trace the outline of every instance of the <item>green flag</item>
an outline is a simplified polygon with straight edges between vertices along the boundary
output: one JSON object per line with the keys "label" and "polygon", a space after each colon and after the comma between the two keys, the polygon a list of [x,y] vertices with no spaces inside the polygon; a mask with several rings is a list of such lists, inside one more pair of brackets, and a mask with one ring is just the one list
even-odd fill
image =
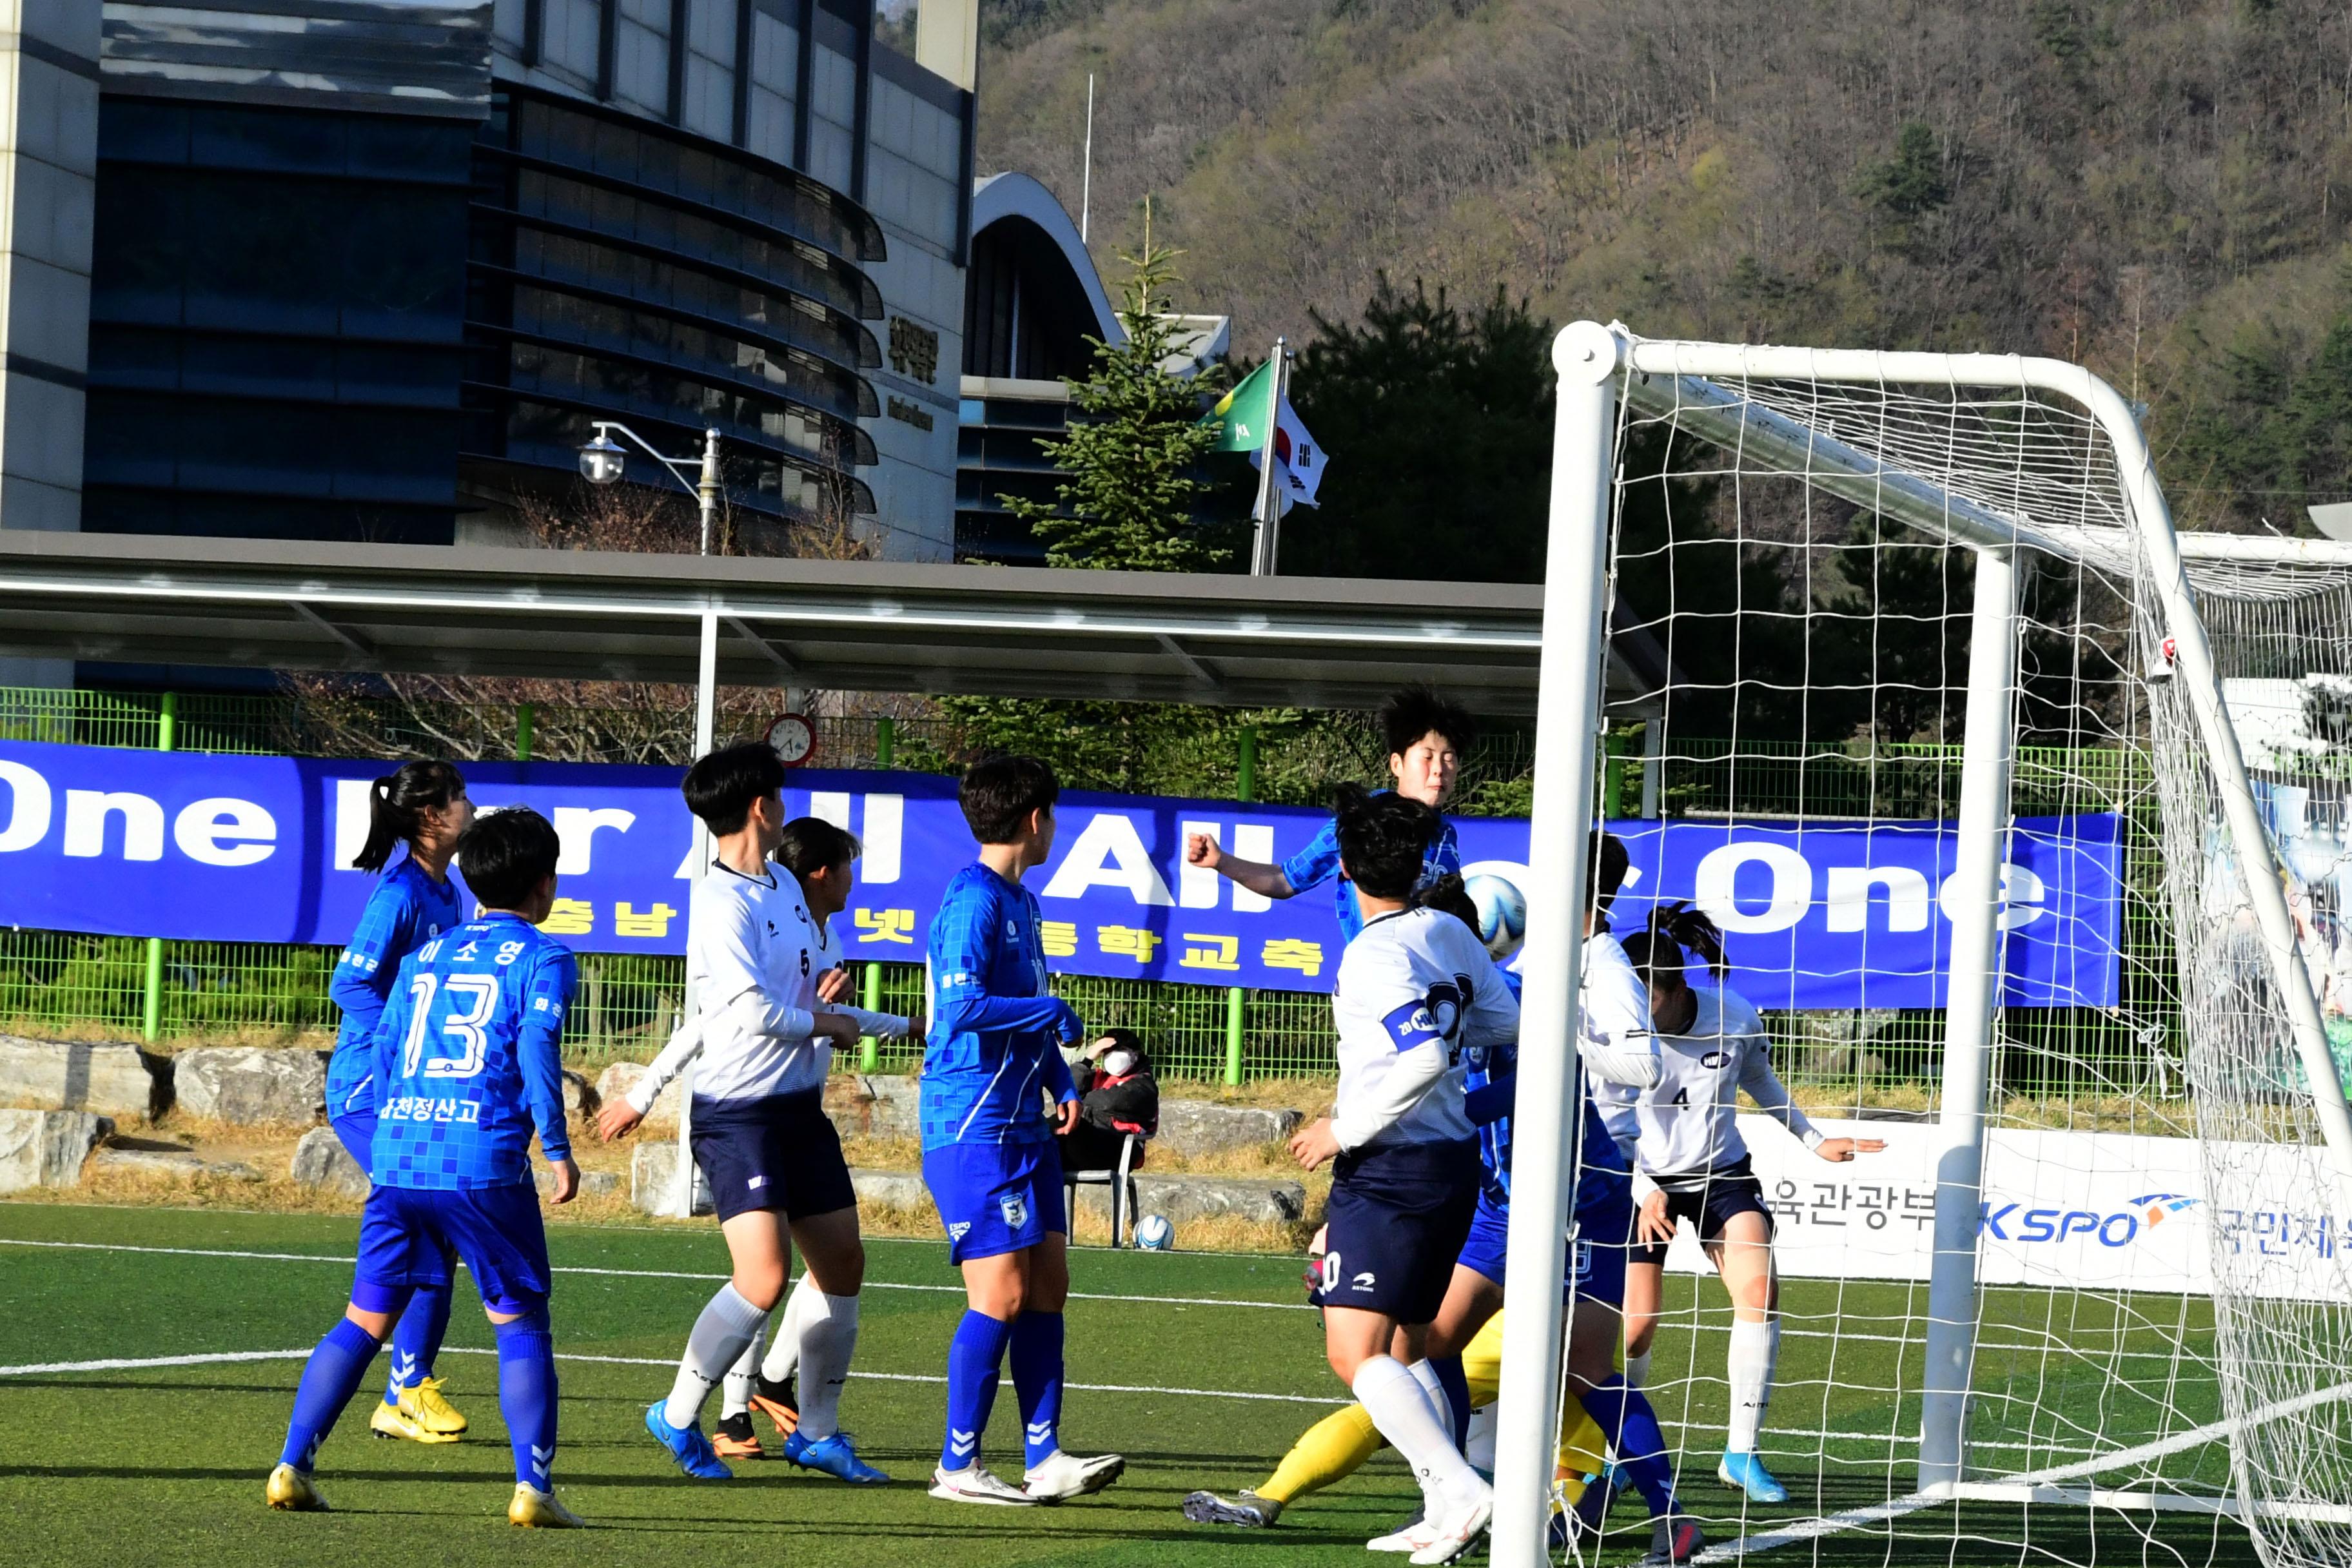
{"label": "green flag", "polygon": [[1271,395],[1273,386],[1274,361],[1267,360],[1223,396],[1203,417],[1203,423],[1223,422],[1212,450],[1257,452],[1264,447],[1272,420]]}

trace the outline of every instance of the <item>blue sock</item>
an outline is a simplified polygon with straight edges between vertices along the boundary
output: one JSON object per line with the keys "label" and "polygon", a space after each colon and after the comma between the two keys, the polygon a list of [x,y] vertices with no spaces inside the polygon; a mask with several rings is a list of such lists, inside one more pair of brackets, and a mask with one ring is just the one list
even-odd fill
{"label": "blue sock", "polygon": [[1675,1512],[1673,1467],[1660,1424],[1643,1393],[1628,1387],[1621,1374],[1612,1373],[1603,1384],[1582,1395],[1582,1404],[1617,1453],[1619,1465],[1640,1491],[1653,1516]]}
{"label": "blue sock", "polygon": [[1471,1397],[1462,1361],[1458,1355],[1428,1358],[1430,1365],[1444,1391],[1458,1449],[1466,1440],[1472,1411]]}
{"label": "blue sock", "polygon": [[941,1468],[953,1472],[976,1464],[980,1440],[987,1424],[999,1383],[999,1368],[1013,1331],[1012,1325],[969,1308],[958,1325],[950,1348],[948,1363],[948,1427],[942,1451]]}
{"label": "blue sock", "polygon": [[396,1322],[390,1342],[393,1352],[383,1402],[396,1405],[400,1392],[432,1375],[434,1364],[450,1318],[453,1292],[449,1284],[415,1286],[408,1304]]}
{"label": "blue sock", "polygon": [[1058,1451],[1058,1425],[1064,1384],[1066,1325],[1063,1313],[1027,1310],[1013,1321],[1011,1335],[1011,1368],[1024,1425],[1025,1465],[1033,1468]]}
{"label": "blue sock", "polygon": [[308,1359],[299,1382],[281,1461],[305,1471],[311,1470],[319,1448],[358,1387],[382,1342],[347,1317],[338,1321]]}
{"label": "blue sock", "polygon": [[543,1304],[523,1319],[494,1325],[499,1361],[499,1384],[500,1410],[509,1430],[518,1480],[543,1492],[551,1489],[551,1473],[557,1438],[558,1383],[548,1310]]}

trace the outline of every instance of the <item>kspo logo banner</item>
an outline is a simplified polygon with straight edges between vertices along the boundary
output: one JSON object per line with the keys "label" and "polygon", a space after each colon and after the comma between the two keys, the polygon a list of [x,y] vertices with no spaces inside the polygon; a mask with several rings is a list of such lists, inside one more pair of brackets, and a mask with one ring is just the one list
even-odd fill
{"label": "kspo logo banner", "polygon": [[[365,835],[372,763],[0,742],[0,921],[29,927],[185,939],[339,943],[348,935],[373,879],[349,868]],[[1937,903],[1951,861],[1948,825],[1773,824],[1759,827],[1632,821],[1614,825],[1633,847],[1635,874],[1617,909],[1617,930],[1633,930],[1658,898],[1696,900],[1727,928],[1739,988],[1764,1007],[1926,1006],[1939,1001],[1950,914]],[[1182,860],[1186,835],[1205,832],[1247,859],[1280,862],[1304,849],[1329,820],[1320,810],[1070,792],[1062,797],[1055,857],[1026,883],[1040,897],[1048,962],[1064,972],[1299,990],[1329,990],[1341,950],[1330,884],[1272,901]],[[677,795],[678,769],[614,765],[466,763],[477,805],[530,804],[551,817],[564,842],[559,904],[545,929],[581,951],[682,952],[693,864],[693,826]],[[974,854],[950,779],[912,773],[800,772],[785,793],[788,815],[817,815],[856,832],[864,843],[856,895],[836,924],[850,957],[918,963],[945,882]],[[2117,921],[2114,818],[2083,817],[2021,822],[2010,852],[2010,1001],[2031,1005],[2113,1002]],[[1525,879],[1526,821],[1464,818],[1455,823],[1467,868]]]}

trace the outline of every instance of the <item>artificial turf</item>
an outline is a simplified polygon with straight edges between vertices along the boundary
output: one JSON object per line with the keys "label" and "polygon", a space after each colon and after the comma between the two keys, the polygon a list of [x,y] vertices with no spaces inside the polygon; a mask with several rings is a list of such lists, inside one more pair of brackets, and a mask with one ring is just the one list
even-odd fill
{"label": "artificial turf", "polygon": [[[440,1567],[538,1561],[704,1568],[715,1553],[777,1550],[822,1564],[1364,1563],[1363,1542],[1405,1518],[1418,1500],[1393,1456],[1295,1506],[1274,1531],[1240,1532],[1187,1525],[1176,1507],[1189,1489],[1249,1486],[1339,1397],[1292,1258],[1082,1251],[1073,1254],[1068,1377],[1065,1433],[1074,1450],[1127,1454],[1127,1479],[1103,1496],[1050,1510],[971,1509],[925,1496],[944,1408],[938,1373],[962,1300],[939,1243],[872,1240],[858,1358],[842,1412],[866,1458],[898,1478],[887,1489],[850,1489],[775,1461],[739,1466],[733,1483],[687,1481],[641,1429],[643,1406],[665,1391],[684,1332],[725,1267],[715,1226],[552,1226],[557,1349],[563,1361],[559,1489],[598,1529],[584,1533],[517,1532],[502,1521],[512,1478],[496,1392],[490,1331],[462,1292],[441,1372],[475,1427],[465,1443],[432,1448],[371,1439],[363,1390],[318,1458],[331,1515],[275,1515],[260,1502],[304,1352],[338,1316],[349,1285],[352,1219],[208,1211],[0,1205],[0,1508],[15,1560],[39,1564],[404,1563]],[[1670,1438],[1685,1440],[1684,1492],[1717,1542],[1885,1500],[1910,1489],[1920,1291],[1895,1284],[1790,1285],[1790,1339],[1767,1452],[1795,1496],[1787,1508],[1744,1508],[1711,1478],[1722,1413],[1720,1289],[1674,1280],[1653,1373]],[[2252,1548],[2236,1525],[2206,1518],[1949,1504],[1772,1551],[1761,1563],[2252,1564]],[[1990,1295],[1975,1435],[2008,1444],[1985,1463],[2022,1471],[2063,1456],[2083,1430],[2158,1420],[2135,1404],[2131,1354],[2179,1331],[2140,1304],[2091,1311],[2071,1297],[2066,1331],[2124,1376],[2053,1372],[2085,1358],[2051,1355],[2045,1296]],[[44,1364],[282,1352],[282,1358],[70,1371],[19,1371]],[[982,1457],[1017,1474],[1018,1421],[1006,1389]],[[1648,1544],[1629,1499],[1598,1562],[1630,1563]],[[2168,1473],[2215,1473],[2222,1462],[2218,1447],[2169,1459]],[[2210,1397],[2174,1375],[2161,1396],[2177,1414]]]}

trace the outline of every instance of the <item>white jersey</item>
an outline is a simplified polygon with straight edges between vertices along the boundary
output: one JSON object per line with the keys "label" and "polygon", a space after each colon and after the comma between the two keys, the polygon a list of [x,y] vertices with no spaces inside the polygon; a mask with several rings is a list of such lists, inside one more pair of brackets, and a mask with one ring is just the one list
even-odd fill
{"label": "white jersey", "polygon": [[1413,908],[1373,919],[1343,952],[1332,997],[1339,1077],[1331,1124],[1341,1149],[1472,1141],[1476,1134],[1464,1107],[1465,1059],[1517,1039],[1519,1006],[1484,946],[1459,918],[1432,909]]}
{"label": "white jersey", "polygon": [[1769,1041],[1759,1015],[1747,1000],[1727,987],[1693,985],[1697,1013],[1685,1033],[1660,1036],[1662,1073],[1658,1085],[1637,1095],[1633,1107],[1638,1169],[1664,1188],[1695,1184],[1747,1159],[1749,1152],[1737,1124],[1738,1095],[1743,1088],[1764,1112],[1774,1116],[1811,1148],[1823,1139],[1792,1101],[1769,1063]]}
{"label": "white jersey", "polygon": [[698,1097],[745,1100],[822,1089],[831,1066],[832,1042],[814,1034],[814,1012],[823,1010],[851,1016],[866,1034],[906,1034],[908,1019],[819,1001],[816,978],[840,962],[830,929],[810,915],[796,879],[772,865],[757,879],[714,862],[694,900],[688,935],[688,973],[697,998],[697,1010],[627,1097],[642,1113],[689,1058],[701,1057],[693,1087]]}

